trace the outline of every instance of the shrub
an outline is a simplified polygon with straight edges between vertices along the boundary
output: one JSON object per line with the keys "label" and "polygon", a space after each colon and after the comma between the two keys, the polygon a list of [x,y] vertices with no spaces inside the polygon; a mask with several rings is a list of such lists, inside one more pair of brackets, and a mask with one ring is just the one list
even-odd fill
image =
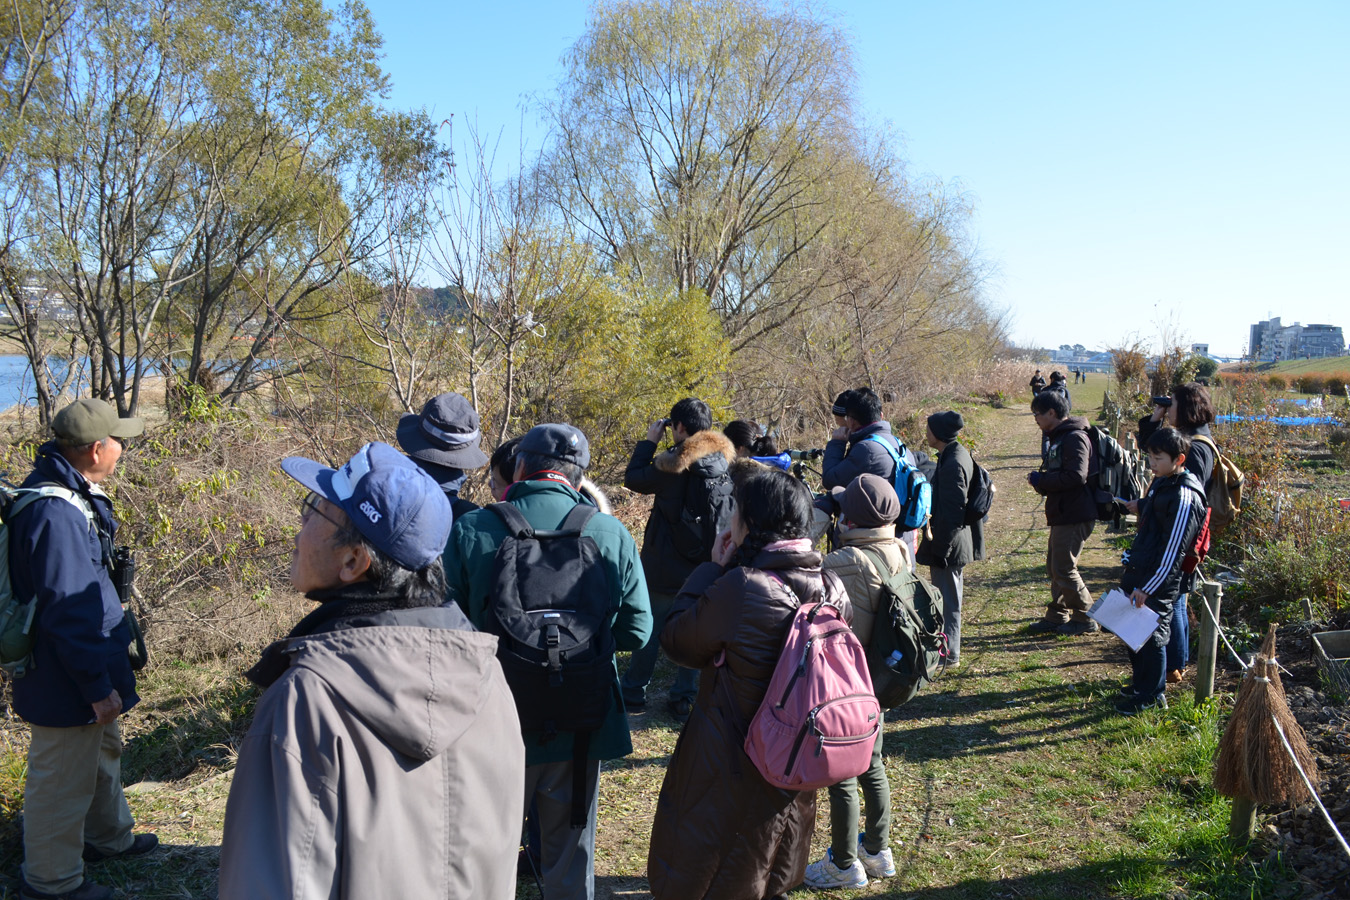
{"label": "shrub", "polygon": [[1295,378],[1294,385],[1297,391],[1306,394],[1319,394],[1323,393],[1325,387],[1325,383],[1321,375],[1314,374],[1304,374]]}
{"label": "shrub", "polygon": [[1326,392],[1334,396],[1343,397],[1347,396],[1347,384],[1350,384],[1350,373],[1342,372],[1339,372],[1327,377],[1325,381],[1325,388]]}
{"label": "shrub", "polygon": [[1273,373],[1266,376],[1266,383],[1273,389],[1284,391],[1288,386],[1288,382],[1283,375],[1277,373]]}

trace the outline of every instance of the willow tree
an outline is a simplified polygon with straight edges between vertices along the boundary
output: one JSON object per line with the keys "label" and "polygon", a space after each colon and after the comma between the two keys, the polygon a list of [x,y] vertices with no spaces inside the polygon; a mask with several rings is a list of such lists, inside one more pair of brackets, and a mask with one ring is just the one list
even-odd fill
{"label": "willow tree", "polygon": [[566,56],[567,72],[548,110],[556,137],[541,166],[550,199],[607,257],[654,285],[703,291],[735,343],[744,344],[760,316],[804,303],[805,294],[776,287],[784,270],[811,247],[827,226],[831,210],[811,187],[829,182],[836,157],[830,148],[852,141],[855,82],[850,46],[839,29],[804,6],[782,6],[756,0],[648,0],[644,2],[597,2],[586,32]]}

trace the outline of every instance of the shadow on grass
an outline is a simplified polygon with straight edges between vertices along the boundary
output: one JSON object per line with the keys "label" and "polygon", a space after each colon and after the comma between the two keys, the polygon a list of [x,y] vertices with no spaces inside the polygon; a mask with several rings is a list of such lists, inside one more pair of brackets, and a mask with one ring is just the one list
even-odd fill
{"label": "shadow on grass", "polygon": [[228,767],[235,748],[250,724],[258,690],[242,678],[235,678],[199,695],[169,697],[161,701],[144,701],[137,707],[148,728],[138,728],[134,734],[124,734],[125,744],[122,762],[124,784],[132,784],[142,781],[170,781],[185,778],[200,766]]}
{"label": "shadow on grass", "polygon": [[[1159,861],[1143,857],[1121,857],[1107,861],[1086,864],[1066,869],[1047,870],[1023,876],[1006,878],[972,878],[949,886],[916,890],[899,887],[885,895],[910,900],[1009,900],[1025,898],[1044,900],[1093,900],[1123,896],[1115,885],[1157,875],[1164,867]],[[897,881],[902,882],[910,860],[900,866]]]}

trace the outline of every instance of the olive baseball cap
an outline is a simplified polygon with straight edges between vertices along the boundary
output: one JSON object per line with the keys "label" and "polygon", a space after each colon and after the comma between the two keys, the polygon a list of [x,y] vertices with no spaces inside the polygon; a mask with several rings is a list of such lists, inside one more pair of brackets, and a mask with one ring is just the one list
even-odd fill
{"label": "olive baseball cap", "polygon": [[140,436],[144,430],[144,419],[139,417],[119,417],[116,408],[101,399],[81,399],[70,404],[56,414],[52,421],[52,429],[58,439],[77,446],[91,444],[109,437],[130,438]]}

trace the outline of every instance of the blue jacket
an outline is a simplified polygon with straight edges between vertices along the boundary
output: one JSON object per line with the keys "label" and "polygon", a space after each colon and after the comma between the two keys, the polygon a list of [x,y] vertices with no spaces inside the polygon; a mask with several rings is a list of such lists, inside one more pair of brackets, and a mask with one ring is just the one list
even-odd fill
{"label": "blue jacket", "polygon": [[1130,550],[1129,561],[1121,580],[1121,588],[1128,593],[1139,587],[1150,596],[1148,605],[1156,611],[1165,612],[1178,595],[1183,581],[1182,560],[1193,546],[1205,516],[1205,496],[1201,484],[1188,469],[1163,478],[1155,478],[1143,499],[1139,501],[1139,528]]}
{"label": "blue jacket", "polygon": [[[21,602],[35,598],[38,604],[32,665],[25,676],[13,682],[14,709],[28,723],[48,727],[74,727],[94,722],[92,704],[118,691],[125,711],[136,704],[135,679],[127,653],[131,633],[104,559],[104,548],[97,528],[91,528],[83,512],[62,498],[44,498],[25,507],[10,524],[10,561],[13,590]],[[49,482],[78,492],[91,505],[111,547],[115,529],[110,501],[102,491],[88,483],[57,450],[53,442],[38,449],[34,469],[21,486],[36,487]]]}

